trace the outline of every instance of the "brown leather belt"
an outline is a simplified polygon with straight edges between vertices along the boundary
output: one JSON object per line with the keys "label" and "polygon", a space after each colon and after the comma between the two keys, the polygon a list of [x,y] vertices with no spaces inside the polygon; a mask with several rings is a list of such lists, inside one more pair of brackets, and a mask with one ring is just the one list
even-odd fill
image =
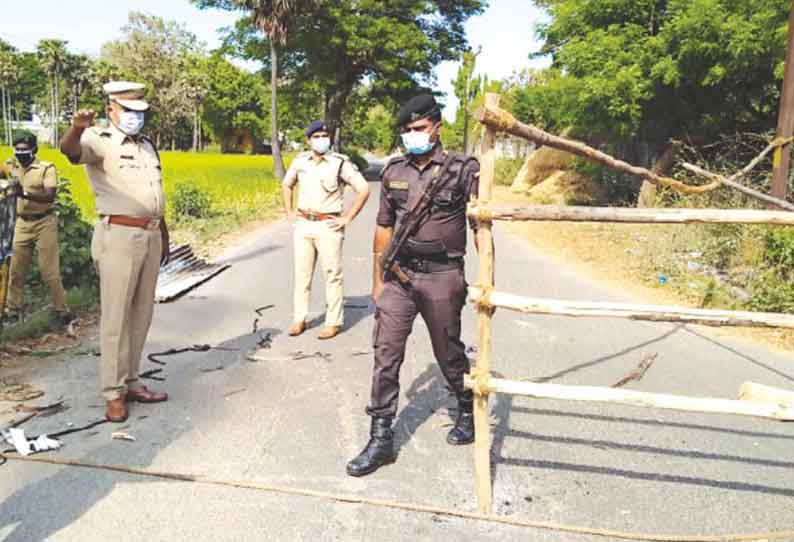
{"label": "brown leather belt", "polygon": [[320,221],[332,219],[340,216],[340,213],[318,213],[310,211],[305,211],[299,209],[298,212],[301,217],[307,220],[312,221]]}
{"label": "brown leather belt", "polygon": [[101,218],[105,223],[129,227],[135,227],[143,229],[159,229],[162,218],[136,217],[121,215],[105,215]]}
{"label": "brown leather belt", "polygon": [[19,214],[17,217],[25,221],[34,221],[42,219],[53,213],[53,209],[51,209],[41,213],[33,213]]}

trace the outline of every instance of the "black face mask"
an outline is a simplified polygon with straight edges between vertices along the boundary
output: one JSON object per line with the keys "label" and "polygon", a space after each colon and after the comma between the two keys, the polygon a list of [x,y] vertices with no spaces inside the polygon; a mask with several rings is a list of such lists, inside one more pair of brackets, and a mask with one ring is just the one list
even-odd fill
{"label": "black face mask", "polygon": [[23,167],[29,166],[35,159],[36,154],[34,149],[33,151],[15,151],[15,157]]}

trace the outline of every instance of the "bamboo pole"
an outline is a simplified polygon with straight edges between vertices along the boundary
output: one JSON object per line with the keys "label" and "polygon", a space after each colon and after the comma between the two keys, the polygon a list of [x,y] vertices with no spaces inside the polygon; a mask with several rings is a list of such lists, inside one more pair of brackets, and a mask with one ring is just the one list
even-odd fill
{"label": "bamboo pole", "polygon": [[722,184],[716,181],[706,185],[698,186],[688,185],[674,179],[660,175],[643,167],[635,166],[615,158],[605,153],[580,142],[548,133],[536,127],[519,122],[508,112],[486,103],[479,115],[480,122],[496,131],[502,131],[534,142],[539,145],[552,147],[593,161],[611,169],[623,172],[633,176],[645,179],[658,186],[670,187],[680,192],[690,194],[698,194],[712,191]]}
{"label": "bamboo pole", "polygon": [[746,382],[741,385],[738,398],[742,401],[757,403],[776,404],[788,408],[794,408],[794,391],[772,387],[752,382]]}
{"label": "bamboo pole", "polygon": [[[483,391],[548,399],[608,403],[693,412],[750,416],[787,421],[794,421],[794,408],[772,403],[757,403],[735,400],[711,398],[691,397],[591,386],[578,386],[540,383],[491,378]],[[467,383],[472,380],[467,376]]]}
{"label": "bamboo pole", "polygon": [[[491,438],[489,414],[489,399],[487,393],[480,393],[479,389],[474,389],[475,444],[474,449],[476,488],[478,500],[478,512],[490,515],[492,508],[491,464],[490,460]],[[491,200],[495,166],[495,141],[496,131],[491,127],[486,127],[481,147],[480,165],[481,165],[477,200],[487,204]],[[493,239],[490,221],[481,221],[477,231],[477,245],[479,256],[479,284],[488,289],[493,287],[494,265]],[[476,370],[479,375],[490,375],[491,366],[491,320],[493,312],[489,307],[481,306],[477,308],[478,348]],[[484,102],[489,106],[498,107],[500,98],[497,94],[487,93]]]}
{"label": "bamboo pole", "polygon": [[673,322],[704,325],[716,327],[727,326],[767,327],[794,328],[794,315],[773,313],[700,309],[660,305],[647,305],[619,303],[558,300],[518,296],[500,292],[491,292],[484,296],[484,289],[472,285],[469,289],[469,300],[479,306],[498,307],[529,314],[539,314],[578,317],[603,317],[662,322]]}
{"label": "bamboo pole", "polygon": [[525,221],[611,222],[624,223],[675,224],[705,223],[794,225],[794,213],[787,211],[778,211],[739,209],[715,209],[592,207],[542,205],[517,206],[493,205],[482,205],[480,201],[469,204],[468,217],[480,220]]}
{"label": "bamboo pole", "polygon": [[762,193],[739,183],[734,180],[735,175],[730,178],[725,177],[706,170],[696,165],[685,162],[681,164],[683,168],[697,175],[711,179],[715,182],[724,184],[746,195],[775,206],[779,208],[794,211],[794,205],[784,200],[768,195]]}

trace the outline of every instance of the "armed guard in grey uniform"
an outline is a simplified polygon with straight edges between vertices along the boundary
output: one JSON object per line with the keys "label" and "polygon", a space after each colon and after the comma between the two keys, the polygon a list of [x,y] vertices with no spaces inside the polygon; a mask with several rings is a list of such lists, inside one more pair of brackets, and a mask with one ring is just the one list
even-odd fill
{"label": "armed guard in grey uniform", "polygon": [[370,403],[366,411],[372,418],[370,440],[362,452],[346,466],[350,476],[366,475],[396,459],[391,426],[397,411],[399,388],[399,374],[414,319],[420,313],[428,328],[434,354],[444,376],[457,398],[458,412],[455,425],[447,434],[447,441],[454,446],[474,441],[473,398],[471,391],[464,388],[463,378],[470,368],[461,339],[461,313],[466,297],[464,258],[466,247],[466,208],[468,200],[477,194],[479,167],[476,159],[444,150],[440,141],[441,110],[432,95],[424,94],[410,99],[399,112],[398,121],[407,153],[390,161],[381,173],[382,189],[373,248],[373,293],[376,309],[373,337],[374,365]]}

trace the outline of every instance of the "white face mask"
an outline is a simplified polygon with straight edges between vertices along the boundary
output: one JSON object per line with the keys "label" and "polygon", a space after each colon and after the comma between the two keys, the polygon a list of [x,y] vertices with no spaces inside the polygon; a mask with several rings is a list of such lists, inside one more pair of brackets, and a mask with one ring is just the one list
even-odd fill
{"label": "white face mask", "polygon": [[139,111],[125,111],[120,114],[118,128],[127,135],[134,136],[138,134],[144,125],[144,113]]}
{"label": "white face mask", "polygon": [[310,138],[310,145],[313,151],[321,155],[325,154],[329,151],[331,146],[329,137],[318,137],[316,138]]}
{"label": "white face mask", "polygon": [[416,132],[412,131],[401,134],[401,136],[404,146],[409,154],[418,155],[426,154],[428,152],[433,149],[433,144],[430,140],[430,135],[426,132]]}

